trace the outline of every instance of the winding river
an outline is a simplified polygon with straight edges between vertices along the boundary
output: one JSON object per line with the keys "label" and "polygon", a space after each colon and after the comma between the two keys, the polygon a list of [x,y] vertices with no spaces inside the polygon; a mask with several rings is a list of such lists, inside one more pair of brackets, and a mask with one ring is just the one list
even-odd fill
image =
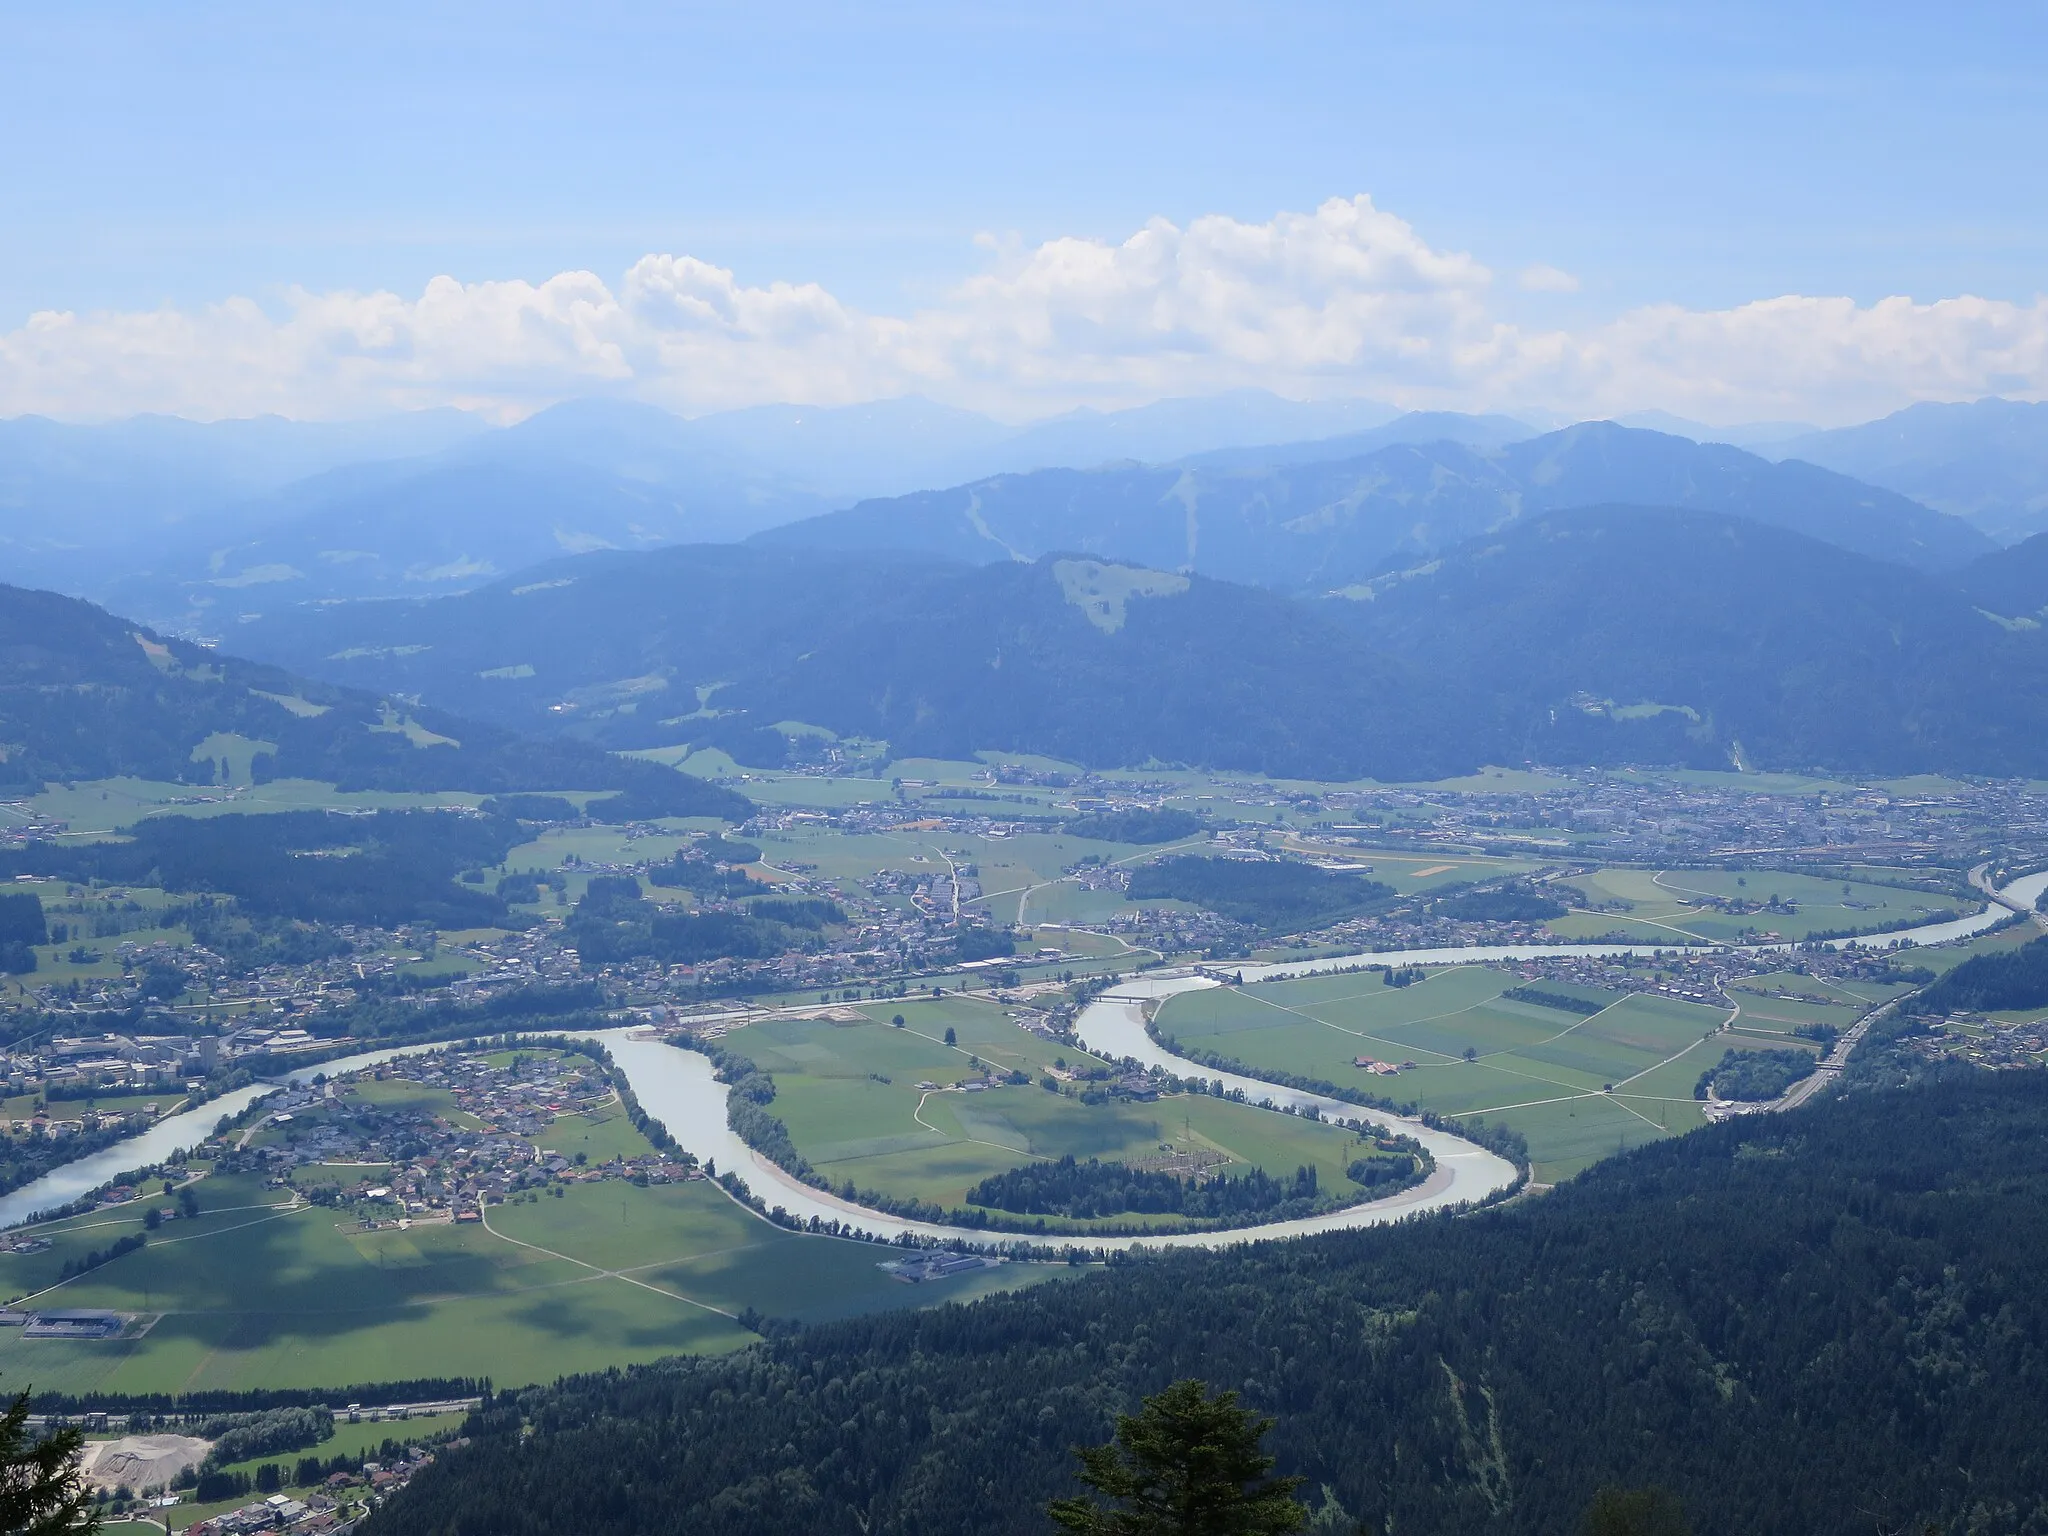
{"label": "winding river", "polygon": [[[1145,1034],[1144,1007],[1174,993],[1217,985],[1203,976],[1147,976],[1123,982],[1091,1003],[1077,1020],[1076,1033],[1091,1051],[1242,1089],[1251,1103],[1318,1112],[1326,1118],[1362,1118],[1415,1137],[1436,1157],[1437,1169],[1425,1182],[1389,1197],[1313,1217],[1228,1231],[1078,1240],[1095,1249],[1215,1247],[1382,1224],[1421,1212],[1477,1201],[1511,1186],[1516,1172],[1508,1161],[1444,1130],[1334,1099],[1204,1067],[1166,1051]],[[916,1237],[988,1246],[1017,1241],[1019,1236],[915,1221],[876,1212],[805,1185],[742,1142],[726,1125],[726,1087],[715,1080],[708,1059],[629,1028],[588,1034],[607,1048],[644,1109],[667,1126],[679,1145],[722,1170],[737,1171],[762,1200],[802,1220],[836,1221],[879,1238]],[[158,1163],[203,1141],[217,1123],[286,1083],[359,1070],[405,1055],[445,1048],[440,1043],[388,1048],[309,1065],[276,1082],[246,1087],[165,1119],[136,1136],[55,1170],[0,1199],[0,1230],[76,1200],[125,1171]],[[1245,981],[1265,981],[1368,965],[1484,963],[1550,957],[1649,956],[1686,946],[1592,945],[1468,946],[1353,954],[1303,961],[1232,966]],[[2048,871],[2012,882],[1978,915],[1889,934],[1828,942],[1831,948],[1947,943],[1984,932],[2016,910],[2029,912],[2048,887]],[[1754,947],[1789,952],[1790,943]]]}

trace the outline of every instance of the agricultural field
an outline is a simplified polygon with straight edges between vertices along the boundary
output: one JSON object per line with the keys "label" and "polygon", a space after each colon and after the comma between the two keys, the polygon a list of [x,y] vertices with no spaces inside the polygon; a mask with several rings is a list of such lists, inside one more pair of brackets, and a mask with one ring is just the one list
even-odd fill
{"label": "agricultural field", "polygon": [[[1560,937],[1585,941],[1617,935],[1642,943],[1725,943],[1774,938],[1797,941],[1816,934],[1882,931],[1909,927],[1979,909],[1982,900],[1867,881],[1847,881],[1767,870],[1730,871],[1697,869],[1651,870],[1609,868],[1555,883],[1550,890],[1575,910],[1545,925]],[[1584,902],[1569,894],[1566,888],[1584,894]]]}
{"label": "agricultural field", "polygon": [[1733,981],[1727,989],[1731,1001],[1740,1009],[1730,1028],[1738,1033],[1786,1037],[1786,1043],[1796,1043],[1802,1038],[1799,1032],[1823,1028],[1845,1033],[1868,1008],[1908,990],[1902,986],[1888,986],[1865,981],[1839,981],[1790,972],[1780,972]]}
{"label": "agricultural field", "polygon": [[125,1337],[107,1341],[34,1340],[0,1329],[0,1372],[11,1382],[70,1392],[149,1392],[313,1386],[424,1376],[489,1376],[503,1386],[678,1353],[720,1353],[750,1342],[741,1312],[813,1320],[964,1298],[1039,1281],[1064,1270],[1014,1264],[911,1287],[877,1268],[886,1251],[869,1244],[786,1232],[743,1209],[705,1182],[643,1188],[622,1180],[570,1185],[561,1197],[489,1207],[486,1224],[425,1223],[364,1232],[347,1213],[299,1202],[251,1177],[220,1175],[199,1181],[200,1214],[149,1231],[147,1245],[64,1282],[64,1263],[144,1230],[142,1204],[37,1227],[54,1245],[40,1254],[0,1254],[0,1291],[13,1301],[116,1310],[138,1318]]}
{"label": "agricultural field", "polygon": [[1333,864],[1342,863],[1406,896],[1434,891],[1447,887],[1529,874],[1543,867],[1534,861],[1463,853],[1439,855],[1389,852],[1382,850],[1333,851],[1322,847],[1289,845]]}
{"label": "agricultural field", "polygon": [[1941,975],[1975,956],[2002,952],[2019,947],[2043,936],[2043,929],[2034,921],[2013,923],[1962,942],[1914,949],[1900,960],[1899,964],[1922,967]]}
{"label": "agricultural field", "polygon": [[[1000,1008],[976,999],[950,997],[834,1009],[836,1020],[774,1020],[734,1030],[721,1043],[772,1076],[777,1089],[770,1111],[783,1121],[798,1150],[830,1183],[958,1208],[977,1181],[1034,1162],[1062,1157],[1136,1163],[1176,1153],[1207,1159],[1226,1174],[1256,1167],[1278,1177],[1314,1165],[1323,1188],[1344,1189],[1346,1165],[1361,1155],[1358,1137],[1337,1127],[1200,1095],[1171,1095],[1146,1103],[1111,1097],[1084,1103],[1078,1083],[1061,1084],[1055,1074],[1108,1066],[1095,1058],[1020,1028]],[[959,1085],[983,1081],[982,1063],[999,1073],[1024,1072],[1029,1082],[968,1091]]]}
{"label": "agricultural field", "polygon": [[[1783,1047],[1782,1038],[1720,1032],[1731,1011],[1649,994],[1627,994],[1548,983],[1544,987],[1600,1006],[1588,1015],[1503,997],[1515,978],[1487,967],[1465,966],[1432,971],[1422,982],[1395,989],[1375,974],[1331,976],[1186,993],[1165,1001],[1156,1018],[1163,1037],[1264,1070],[1358,1086],[1450,1116],[1475,1116],[1509,1125],[1528,1137],[1536,1181],[1553,1183],[1629,1146],[1694,1128],[1704,1122],[1693,1086],[1725,1049]],[[1371,1076],[1353,1064],[1361,1056],[1399,1065],[1397,1076]]]}

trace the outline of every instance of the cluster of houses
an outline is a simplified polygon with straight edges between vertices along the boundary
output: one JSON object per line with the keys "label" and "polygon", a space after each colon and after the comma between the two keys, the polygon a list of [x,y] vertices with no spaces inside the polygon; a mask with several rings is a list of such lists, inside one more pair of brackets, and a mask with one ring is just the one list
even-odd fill
{"label": "cluster of houses", "polygon": [[361,1474],[332,1473],[319,1488],[295,1493],[274,1493],[188,1526],[185,1536],[251,1536],[258,1532],[288,1531],[297,1536],[337,1536],[353,1530],[379,1504],[406,1485],[417,1472],[435,1460],[433,1452],[414,1446],[393,1463],[365,1462]]}
{"label": "cluster of houses", "polygon": [[[545,1147],[546,1134],[559,1115],[616,1109],[616,1097],[600,1068],[586,1058],[540,1050],[513,1054],[458,1050],[401,1059],[274,1100],[269,1124],[242,1155],[284,1184],[303,1168],[355,1167],[361,1175],[338,1190],[337,1198],[357,1205],[366,1226],[416,1220],[481,1221],[483,1209],[523,1190],[555,1182],[618,1178],[655,1183],[677,1182],[697,1176],[692,1160],[656,1154],[589,1165]],[[418,1104],[387,1103],[358,1089],[379,1082],[404,1082],[448,1090],[462,1117],[450,1118]],[[319,1113],[300,1113],[311,1103]]]}

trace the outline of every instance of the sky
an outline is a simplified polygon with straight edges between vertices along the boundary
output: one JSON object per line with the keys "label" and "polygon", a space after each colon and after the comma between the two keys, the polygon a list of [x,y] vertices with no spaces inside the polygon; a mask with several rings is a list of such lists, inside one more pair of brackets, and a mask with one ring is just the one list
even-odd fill
{"label": "sky", "polygon": [[2016,4],[1352,4],[698,5],[28,5],[0,4],[0,413],[351,416],[450,403],[508,418],[577,394],[620,394],[694,413],[779,400],[836,403],[914,393],[1014,419],[1255,385],[1298,398],[1369,397],[1404,406],[1615,414],[1655,407],[1713,422],[1865,419],[1918,399],[2048,395],[2047,9]]}

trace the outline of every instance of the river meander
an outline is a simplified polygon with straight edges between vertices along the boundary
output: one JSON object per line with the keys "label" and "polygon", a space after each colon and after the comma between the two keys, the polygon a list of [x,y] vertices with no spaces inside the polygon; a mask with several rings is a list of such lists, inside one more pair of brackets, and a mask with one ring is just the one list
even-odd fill
{"label": "river meander", "polygon": [[[1239,1088],[1253,1104],[1314,1110],[1327,1118],[1363,1118],[1416,1137],[1438,1161],[1430,1179],[1389,1197],[1312,1217],[1226,1231],[1075,1240],[1093,1249],[1211,1247],[1383,1224],[1412,1214],[1481,1200],[1511,1185],[1516,1171],[1506,1160],[1447,1131],[1334,1099],[1210,1069],[1170,1053],[1145,1034],[1144,1006],[1176,992],[1217,984],[1203,977],[1154,975],[1123,982],[1091,1003],[1077,1021],[1077,1035],[1092,1051]],[[681,1147],[722,1170],[738,1171],[758,1197],[801,1220],[836,1221],[880,1238],[915,1237],[988,1246],[1017,1242],[1017,1235],[915,1221],[867,1209],[804,1184],[740,1141],[726,1123],[726,1092],[703,1055],[674,1047],[640,1030],[621,1028],[588,1035],[605,1046],[647,1113],[663,1122]],[[196,1108],[168,1116],[143,1133],[51,1172],[0,1199],[0,1229],[72,1202],[126,1171],[155,1164],[202,1142],[222,1117],[234,1115],[284,1083],[358,1070],[404,1055],[446,1048],[440,1043],[386,1048],[306,1066],[275,1082],[241,1088]],[[1474,964],[1548,957],[1601,957],[1673,953],[1677,946],[1577,944],[1467,947],[1351,954],[1302,961],[1232,965],[1245,981],[1261,981],[1376,964]],[[2048,871],[2012,882],[1978,915],[1889,934],[1828,942],[1831,947],[1950,943],[1987,930],[2048,893]],[[1753,947],[1788,952],[1792,944]]]}

